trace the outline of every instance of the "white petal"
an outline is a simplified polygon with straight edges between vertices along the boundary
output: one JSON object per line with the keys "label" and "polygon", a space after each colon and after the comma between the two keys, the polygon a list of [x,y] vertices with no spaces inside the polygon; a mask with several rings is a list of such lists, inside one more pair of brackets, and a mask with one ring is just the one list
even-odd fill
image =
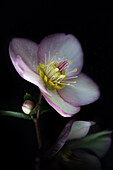
{"label": "white petal", "polygon": [[24,39],[20,38],[15,38],[10,42],[9,49],[10,57],[13,58],[14,61],[18,55],[21,57],[26,64],[27,65],[33,70],[36,72],[37,72],[38,60],[37,54],[38,50],[38,45],[36,43],[29,40]]}
{"label": "white petal", "polygon": [[30,82],[34,84],[40,88],[40,90],[41,90],[50,96],[51,96],[47,91],[44,83],[41,77],[35,72],[28,67],[25,63],[20,56],[17,56],[14,62],[13,58],[11,58],[16,70],[20,75],[21,77]]}
{"label": "white petal", "polygon": [[81,46],[79,42],[74,36],[69,34],[70,35],[60,34],[55,34],[51,35],[42,40],[42,41],[39,46],[38,55],[38,61],[44,63],[45,59],[45,52],[47,55],[48,56],[50,50],[50,58],[52,58],[57,52],[58,54],[59,55],[55,57],[54,61],[59,63],[60,61],[61,63],[62,59],[64,56],[65,54],[65,61],[67,58],[67,61],[71,60],[72,62],[72,64],[70,64],[70,67],[66,69],[66,71],[67,73],[77,68],[77,72],[72,73],[68,74],[68,76],[75,75],[77,75],[81,70],[83,63],[83,54]]}
{"label": "white petal", "polygon": [[75,87],[67,86],[60,90],[58,90],[59,95],[67,102],[73,105],[73,106],[77,106],[89,104],[95,101],[99,98],[100,93],[97,85],[92,81],[94,80],[92,80],[87,76],[85,74],[81,73],[76,80],[77,83],[73,85],[75,85]]}
{"label": "white petal", "polygon": [[85,121],[75,121],[72,126],[71,130],[68,136],[67,140],[78,139],[79,139],[87,135],[88,132],[91,125],[91,122]]}

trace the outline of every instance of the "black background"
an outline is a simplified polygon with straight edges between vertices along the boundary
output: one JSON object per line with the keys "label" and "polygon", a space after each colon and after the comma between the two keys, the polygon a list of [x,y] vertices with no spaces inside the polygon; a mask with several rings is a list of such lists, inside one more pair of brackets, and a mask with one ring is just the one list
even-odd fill
{"label": "black background", "polygon": [[[61,33],[72,34],[78,38],[82,46],[84,54],[84,62],[83,71],[93,79],[99,86],[101,94],[99,100],[92,104],[82,107],[81,112],[73,118],[78,119],[96,121],[99,126],[103,129],[108,129],[113,130],[113,120],[112,116],[113,112],[113,61],[113,18],[111,14],[105,13],[99,13],[95,8],[92,13],[92,7],[86,15],[86,8],[76,11],[78,7],[74,4],[62,4],[48,3],[46,0],[35,4],[32,2],[28,2],[25,4],[18,2],[13,3],[9,5],[2,2],[0,13],[0,53],[0,109],[6,110],[21,111],[21,106],[23,101],[23,97],[26,92],[28,92],[32,85],[21,78],[15,70],[11,62],[8,51],[9,42],[14,37],[21,37],[32,40],[38,43],[46,36],[55,33]],[[10,117],[6,117],[0,116],[0,169],[12,168],[13,169],[34,169],[34,160],[36,157],[38,149],[36,138],[34,125],[32,121],[18,119]],[[57,112],[53,111],[54,112],[46,113],[42,116],[41,121],[43,124],[42,130],[46,137],[48,135],[51,139],[54,138],[54,131],[60,132],[60,130],[68,119],[60,116]],[[102,161],[103,169],[108,170],[106,169],[113,170],[113,147],[112,145],[107,155]]]}

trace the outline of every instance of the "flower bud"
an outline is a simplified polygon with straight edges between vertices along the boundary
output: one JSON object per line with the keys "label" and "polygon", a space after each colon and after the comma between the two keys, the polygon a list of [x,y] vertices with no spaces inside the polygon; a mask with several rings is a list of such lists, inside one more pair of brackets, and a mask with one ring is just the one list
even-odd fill
{"label": "flower bud", "polygon": [[33,104],[35,103],[29,100],[27,100],[23,103],[22,108],[22,109],[25,114],[29,114],[31,112],[35,105]]}

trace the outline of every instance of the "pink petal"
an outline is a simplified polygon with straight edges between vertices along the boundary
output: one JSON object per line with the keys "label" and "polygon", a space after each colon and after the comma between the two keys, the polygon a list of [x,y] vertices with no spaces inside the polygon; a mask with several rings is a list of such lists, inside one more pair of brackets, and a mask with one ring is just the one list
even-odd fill
{"label": "pink petal", "polygon": [[[14,61],[14,57],[11,57],[12,61],[13,64],[16,70],[20,75],[21,77],[30,82],[36,85],[37,86],[44,92],[50,96],[51,96],[47,91],[44,83],[41,77],[35,72],[25,64],[25,63],[20,56],[17,56]],[[11,56],[11,53],[10,54]],[[12,54],[13,56],[13,53]]]}
{"label": "pink petal", "polygon": [[67,61],[71,60],[72,62],[72,64],[70,64],[70,67],[66,69],[66,72],[69,72],[77,68],[77,72],[72,73],[68,74],[68,76],[75,75],[77,75],[81,70],[83,63],[83,54],[81,46],[79,42],[74,36],[69,34],[70,35],[60,34],[53,34],[55,35],[51,35],[42,40],[42,41],[39,46],[38,55],[38,62],[40,62],[44,63],[45,59],[45,52],[47,55],[48,56],[50,50],[50,58],[51,58],[56,54],[54,53],[58,53],[58,56],[54,58],[54,61],[59,63],[60,62],[61,62],[65,54],[65,61],[67,58]]}
{"label": "pink petal", "polygon": [[[29,40],[24,39],[20,38],[16,38],[12,39],[12,40],[9,45],[9,49],[10,57],[13,58],[14,61],[15,59],[18,55],[21,56],[21,57],[26,64],[27,65],[33,70],[36,72],[37,72],[38,60],[37,56],[38,46],[36,43]],[[13,52],[13,56],[12,54]]]}
{"label": "pink petal", "polygon": [[58,94],[60,95],[62,99],[71,104],[74,106],[77,106],[89,104],[95,101],[99,98],[100,94],[98,86],[92,81],[94,80],[92,80],[87,76],[85,74],[81,73],[76,80],[78,82],[75,85],[75,87],[67,86],[60,90],[58,90]]}
{"label": "pink petal", "polygon": [[70,104],[64,101],[58,94],[56,90],[48,90],[48,91],[51,96],[51,97],[48,96],[42,92],[43,95],[46,100],[58,113],[64,117],[70,117],[74,115],[75,114],[80,111],[80,107],[77,107],[73,106]]}

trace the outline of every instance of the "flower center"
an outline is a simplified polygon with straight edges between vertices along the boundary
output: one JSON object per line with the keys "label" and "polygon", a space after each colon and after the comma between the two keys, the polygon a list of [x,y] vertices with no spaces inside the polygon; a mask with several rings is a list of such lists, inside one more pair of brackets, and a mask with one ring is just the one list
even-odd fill
{"label": "flower center", "polygon": [[[58,54],[57,52],[50,61],[50,51],[49,54],[48,61],[46,61],[46,53],[45,56],[45,63],[40,63],[38,67],[37,68],[39,73],[46,85],[48,89],[52,90],[55,89],[61,89],[67,85],[69,85],[73,86],[75,85],[71,85],[69,81],[68,80],[72,78],[77,78],[77,76],[68,78],[66,75],[66,70],[68,67],[70,63],[71,65],[72,61],[68,61],[63,58],[65,57],[63,57],[61,62],[59,63],[55,62],[54,60],[55,56],[56,58]],[[71,72],[75,72],[78,70],[76,69],[75,69]],[[71,82],[74,83],[76,83],[76,81]]]}

